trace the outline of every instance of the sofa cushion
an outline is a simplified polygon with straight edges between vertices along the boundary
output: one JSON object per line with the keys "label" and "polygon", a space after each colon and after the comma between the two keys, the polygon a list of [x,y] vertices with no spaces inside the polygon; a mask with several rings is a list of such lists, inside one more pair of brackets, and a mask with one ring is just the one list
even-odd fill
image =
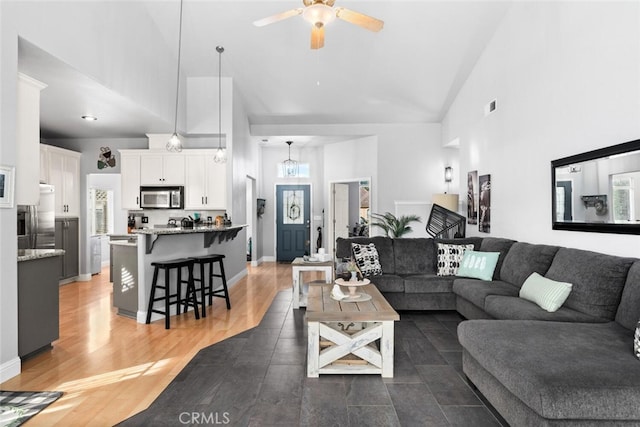
{"label": "sofa cushion", "polygon": [[456,275],[458,269],[461,261],[464,254],[465,250],[474,250],[474,244],[453,244],[437,243],[437,275],[444,276]]}
{"label": "sofa cushion", "polygon": [[485,298],[489,295],[498,295],[518,297],[519,288],[503,281],[481,281],[473,279],[468,279],[458,278],[454,280],[452,291],[457,295],[467,300],[480,308],[485,309]]}
{"label": "sofa cushion", "polygon": [[420,275],[404,276],[404,281],[405,293],[411,294],[422,293],[432,293],[451,292],[454,279],[454,276],[438,276],[434,274],[424,274]]}
{"label": "sofa cushion", "polygon": [[494,271],[500,255],[500,252],[484,252],[480,251],[466,250],[463,256],[456,275],[460,277],[464,277],[475,278],[487,281],[492,280]]}
{"label": "sofa cushion", "polygon": [[394,252],[396,273],[402,275],[425,274],[435,273],[436,269],[436,254],[433,239],[429,238],[396,238],[394,241]]}
{"label": "sofa cushion", "polygon": [[630,345],[632,332],[613,322],[596,324],[510,320],[473,320],[462,322],[458,327],[459,341],[468,354],[518,398],[539,415],[547,419],[567,421],[574,420],[575,425],[586,420],[640,420],[640,368]]}
{"label": "sofa cushion", "polygon": [[397,293],[401,293],[405,291],[404,283],[404,279],[397,275],[383,273],[382,275],[370,277],[371,282],[377,287],[380,292]]}
{"label": "sofa cushion", "polygon": [[626,258],[571,248],[560,248],[557,253],[550,267],[545,276],[553,280],[570,282],[573,286],[571,293],[565,303],[566,307],[594,316],[614,320],[627,277],[627,274],[634,260],[630,258]]}
{"label": "sofa cushion", "polygon": [[562,322],[573,322],[596,323],[608,322],[606,319],[599,318],[565,307],[560,307],[556,312],[549,312],[543,309],[533,302],[517,297],[508,296],[488,295],[485,299],[484,311],[495,319],[522,320],[538,320]]}
{"label": "sofa cushion", "polygon": [[379,255],[379,260],[383,273],[395,274],[395,263],[394,256],[393,239],[382,236],[377,236],[373,237],[336,238],[336,258],[352,258],[352,243],[365,244],[373,243],[375,245]]}
{"label": "sofa cushion", "polygon": [[378,251],[373,243],[365,244],[352,243],[352,251],[353,257],[358,268],[364,277],[381,275],[383,271],[380,264]]}
{"label": "sofa cushion", "polygon": [[617,311],[615,320],[624,327],[630,330],[634,329],[637,322],[640,317],[640,261],[636,261],[631,267],[628,273],[626,281],[619,306]]}
{"label": "sofa cushion", "polygon": [[545,276],[559,248],[558,246],[538,245],[522,242],[516,242],[511,247],[505,258],[501,268],[500,275],[501,280],[508,282],[520,288],[524,282],[534,271],[541,275]]}
{"label": "sofa cushion", "polygon": [[499,252],[500,254],[493,276],[493,280],[500,280],[500,272],[505,258],[507,254],[511,247],[516,241],[508,239],[492,237],[487,237],[482,240],[479,250],[485,252]]}
{"label": "sofa cushion", "polygon": [[571,283],[555,281],[544,277],[534,272],[525,281],[520,290],[519,297],[537,304],[539,306],[546,311],[551,312],[557,311],[567,299],[571,291],[572,287]]}

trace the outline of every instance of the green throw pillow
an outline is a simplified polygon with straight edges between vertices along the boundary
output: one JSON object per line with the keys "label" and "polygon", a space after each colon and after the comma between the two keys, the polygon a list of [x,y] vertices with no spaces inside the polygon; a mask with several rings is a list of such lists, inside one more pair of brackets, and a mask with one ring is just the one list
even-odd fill
{"label": "green throw pillow", "polygon": [[522,286],[519,294],[520,298],[528,300],[535,303],[548,312],[554,312],[558,310],[567,299],[572,289],[572,284],[564,282],[559,282],[546,278],[535,272],[526,279]]}
{"label": "green throw pillow", "polygon": [[464,277],[475,278],[487,281],[492,280],[493,275],[500,253],[498,252],[484,252],[469,250],[465,250],[456,275]]}

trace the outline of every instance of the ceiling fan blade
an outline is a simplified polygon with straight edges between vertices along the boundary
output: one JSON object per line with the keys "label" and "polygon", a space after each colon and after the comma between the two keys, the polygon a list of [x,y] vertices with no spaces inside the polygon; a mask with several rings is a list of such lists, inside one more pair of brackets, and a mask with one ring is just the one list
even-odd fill
{"label": "ceiling fan blade", "polygon": [[304,8],[297,8],[299,9],[294,9],[284,12],[268,17],[252,22],[254,26],[260,27],[280,21],[288,18],[302,14]]}
{"label": "ceiling fan blade", "polygon": [[383,28],[384,22],[375,18],[368,16],[364,14],[340,7],[341,8],[336,8],[336,14],[337,18],[341,19],[348,22],[359,26],[368,30],[376,32],[381,30]]}
{"label": "ceiling fan blade", "polygon": [[311,38],[311,49],[318,49],[324,47],[324,26],[320,24],[321,25],[315,25],[312,27]]}

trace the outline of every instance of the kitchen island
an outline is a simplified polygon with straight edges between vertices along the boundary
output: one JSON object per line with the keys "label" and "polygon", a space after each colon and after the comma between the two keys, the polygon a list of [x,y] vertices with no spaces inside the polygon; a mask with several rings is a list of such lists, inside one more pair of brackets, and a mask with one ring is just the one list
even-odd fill
{"label": "kitchen island", "polygon": [[[136,319],[138,323],[145,323],[154,269],[151,264],[152,262],[214,254],[222,254],[226,256],[225,265],[235,257],[245,258],[244,240],[240,243],[240,247],[238,251],[238,242],[232,242],[247,224],[226,227],[206,226],[196,226],[192,228],[173,227],[138,229],[132,232],[138,235],[137,248],[137,257],[138,301]],[[162,318],[162,316],[154,313],[151,319],[152,321]],[[171,306],[172,315],[175,315],[175,306]],[[161,308],[161,302],[157,302],[158,308]]]}
{"label": "kitchen island", "polygon": [[23,359],[27,358],[44,350],[51,348],[51,343],[59,338],[59,284],[58,279],[62,267],[61,258],[66,251],[59,249],[19,249],[17,258],[18,266],[18,355]]}

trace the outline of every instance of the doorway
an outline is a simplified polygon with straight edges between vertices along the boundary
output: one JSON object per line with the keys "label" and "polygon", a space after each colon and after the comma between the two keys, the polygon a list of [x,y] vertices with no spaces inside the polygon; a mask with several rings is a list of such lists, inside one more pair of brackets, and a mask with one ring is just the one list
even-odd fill
{"label": "doorway", "polygon": [[276,185],[276,260],[279,262],[288,262],[293,261],[296,257],[300,257],[310,254],[311,233],[310,222],[310,185]]}
{"label": "doorway", "polygon": [[371,200],[371,182],[370,178],[361,178],[359,179],[335,182],[330,183],[329,193],[330,195],[329,223],[330,231],[327,246],[332,254],[335,250],[335,242],[338,237],[369,236],[369,232]]}
{"label": "doorway", "polygon": [[248,176],[246,178],[246,221],[247,225],[246,232],[246,248],[247,262],[250,262],[252,266],[258,266],[256,247],[257,232],[255,223],[257,218],[256,193],[256,179]]}
{"label": "doorway", "polygon": [[572,181],[558,181],[556,184],[556,221],[573,221],[572,191]]}

